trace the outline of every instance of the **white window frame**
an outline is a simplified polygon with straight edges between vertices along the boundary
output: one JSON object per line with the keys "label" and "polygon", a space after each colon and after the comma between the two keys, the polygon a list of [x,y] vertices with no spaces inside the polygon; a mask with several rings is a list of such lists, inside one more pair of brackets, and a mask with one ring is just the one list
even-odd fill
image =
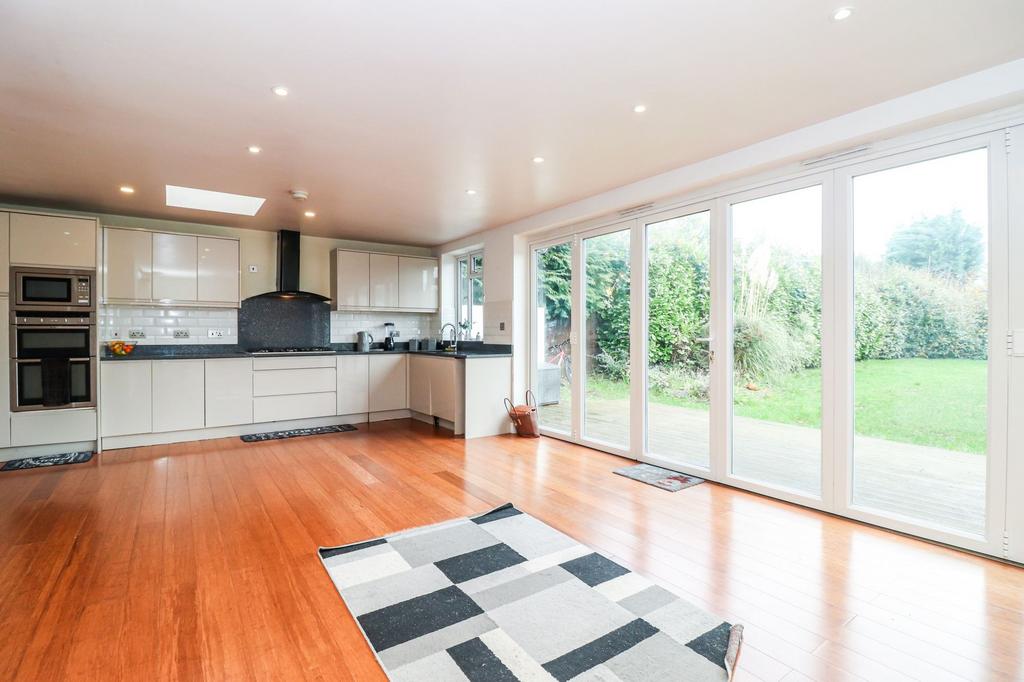
{"label": "white window frame", "polygon": [[[477,250],[460,255],[456,258],[455,269],[456,273],[455,281],[456,326],[460,337],[463,333],[462,326],[464,322],[468,323],[466,334],[471,334],[475,322],[479,322],[480,332],[480,338],[483,339],[483,319],[474,320],[472,295],[473,289],[472,280],[478,280],[482,289],[485,266],[483,250]],[[464,319],[461,304],[461,291],[464,278],[469,284],[468,290],[469,294],[466,316]],[[473,261],[478,256],[480,260],[480,268],[474,272]],[[466,276],[462,275],[462,263],[466,263]]]}

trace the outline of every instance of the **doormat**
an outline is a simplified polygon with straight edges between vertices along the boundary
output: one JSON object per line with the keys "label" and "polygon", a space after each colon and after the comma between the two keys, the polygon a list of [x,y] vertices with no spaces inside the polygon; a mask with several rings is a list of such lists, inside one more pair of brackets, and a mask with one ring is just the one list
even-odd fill
{"label": "doormat", "polygon": [[55,466],[88,462],[92,458],[94,453],[91,451],[75,452],[24,458],[6,461],[0,469],[1,471],[24,470],[34,468]]}
{"label": "doormat", "polygon": [[386,674],[392,681],[434,680],[513,681],[520,680],[687,680],[695,682],[725,682],[731,678],[740,650],[743,627],[725,621],[508,504],[488,512],[343,546],[319,549],[320,560]]}
{"label": "doormat", "polygon": [[675,492],[703,483],[704,479],[684,474],[648,464],[638,464],[632,466],[616,469],[614,473],[671,492]]}
{"label": "doormat", "polygon": [[250,434],[240,436],[241,440],[247,443],[290,438],[305,436],[318,435],[343,432],[356,431],[356,427],[348,424],[336,425],[296,429]]}

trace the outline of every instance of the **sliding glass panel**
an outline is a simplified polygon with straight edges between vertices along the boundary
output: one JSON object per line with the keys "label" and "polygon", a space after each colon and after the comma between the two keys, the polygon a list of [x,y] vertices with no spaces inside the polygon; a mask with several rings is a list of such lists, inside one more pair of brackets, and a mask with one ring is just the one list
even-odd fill
{"label": "sliding glass panel", "polygon": [[572,361],[570,338],[572,313],[571,283],[572,251],[571,242],[534,250],[534,263],[536,302],[533,328],[536,335],[535,347],[534,388],[539,407],[540,426],[569,435],[572,430],[572,395],[571,391]]}
{"label": "sliding glass panel", "polygon": [[855,404],[852,503],[935,526],[978,534],[985,532],[988,362],[988,216],[987,149],[982,149],[858,176],[853,179],[855,322]]}
{"label": "sliding glass panel", "polygon": [[709,467],[709,418],[710,254],[710,211],[705,211],[647,225],[648,320],[647,452],[661,459],[705,468]]}
{"label": "sliding glass panel", "polygon": [[734,375],[732,473],[743,478],[816,496],[821,494],[821,425],[822,379],[821,375],[822,187],[813,186],[731,205],[734,276]]}
{"label": "sliding glass panel", "polygon": [[582,240],[585,284],[585,324],[583,341],[586,355],[584,388],[583,438],[626,448],[629,444],[630,404],[629,380],[630,375],[630,230],[626,229]]}

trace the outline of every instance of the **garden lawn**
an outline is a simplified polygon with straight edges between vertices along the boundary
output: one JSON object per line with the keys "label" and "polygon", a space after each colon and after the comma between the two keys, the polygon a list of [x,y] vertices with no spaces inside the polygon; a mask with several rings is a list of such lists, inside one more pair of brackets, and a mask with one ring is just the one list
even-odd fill
{"label": "garden lawn", "polygon": [[[983,360],[941,359],[914,359],[860,361],[855,364],[856,390],[855,432],[860,435],[957,451],[983,454],[986,450],[987,362]],[[820,370],[812,369],[791,374],[772,385],[762,386],[756,392],[739,385],[735,390],[735,414],[769,421],[816,427],[820,426]],[[651,401],[707,410],[707,405],[651,392]],[[603,386],[599,393],[610,398],[611,386]]]}

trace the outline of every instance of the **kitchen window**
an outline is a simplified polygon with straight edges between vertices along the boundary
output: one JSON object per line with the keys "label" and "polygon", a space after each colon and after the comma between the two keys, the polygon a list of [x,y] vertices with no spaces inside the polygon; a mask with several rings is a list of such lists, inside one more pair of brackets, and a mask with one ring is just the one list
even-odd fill
{"label": "kitchen window", "polygon": [[483,303],[484,299],[483,280],[484,264],[483,251],[466,254],[457,259],[457,321],[462,339],[478,340],[483,338]]}

